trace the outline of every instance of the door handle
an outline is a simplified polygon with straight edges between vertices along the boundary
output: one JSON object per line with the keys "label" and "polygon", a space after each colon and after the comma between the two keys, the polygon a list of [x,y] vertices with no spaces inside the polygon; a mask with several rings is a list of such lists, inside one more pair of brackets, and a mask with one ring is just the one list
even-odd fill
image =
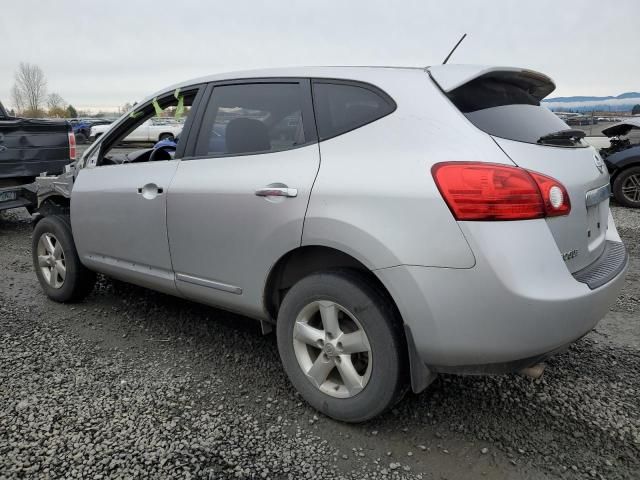
{"label": "door handle", "polygon": [[255,193],[256,196],[267,197],[273,196],[286,197],[296,197],[299,191],[295,188],[283,187],[273,187],[267,186],[267,187],[256,190]]}
{"label": "door handle", "polygon": [[163,194],[163,188],[158,186],[152,182],[141,187],[137,187],[137,193],[142,195],[146,199],[152,199],[159,195]]}

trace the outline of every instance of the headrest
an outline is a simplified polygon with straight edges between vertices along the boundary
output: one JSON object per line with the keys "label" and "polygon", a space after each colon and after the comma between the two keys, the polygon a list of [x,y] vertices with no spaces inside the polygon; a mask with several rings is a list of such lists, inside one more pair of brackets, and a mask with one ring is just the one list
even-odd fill
{"label": "headrest", "polygon": [[229,122],[225,131],[227,153],[244,153],[271,150],[271,145],[267,128],[265,124],[259,120],[247,118],[238,118]]}

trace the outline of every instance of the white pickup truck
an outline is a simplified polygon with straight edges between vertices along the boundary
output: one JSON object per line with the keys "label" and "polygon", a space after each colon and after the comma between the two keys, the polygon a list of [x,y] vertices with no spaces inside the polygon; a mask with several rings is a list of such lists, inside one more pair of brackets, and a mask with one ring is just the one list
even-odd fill
{"label": "white pickup truck", "polygon": [[[124,138],[124,142],[155,142],[166,139],[174,138],[182,132],[183,124],[176,122],[168,122],[156,119],[150,119],[146,121]],[[112,125],[96,125],[91,128],[90,135],[91,140],[97,139],[109,129]]]}

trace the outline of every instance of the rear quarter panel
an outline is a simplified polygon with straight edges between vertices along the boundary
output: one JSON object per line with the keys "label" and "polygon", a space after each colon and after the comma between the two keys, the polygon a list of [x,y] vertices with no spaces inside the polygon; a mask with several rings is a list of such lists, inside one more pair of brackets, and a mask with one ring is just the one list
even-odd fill
{"label": "rear quarter panel", "polygon": [[324,245],[339,249],[355,257],[372,270],[404,264],[441,267],[470,268],[476,263],[473,254],[435,184],[430,171],[434,163],[454,160],[511,163],[488,136],[472,127],[438,90],[423,70],[380,70],[353,80],[371,83],[388,93],[397,103],[397,110],[385,117],[360,128],[320,143],[321,165],[312,193],[305,221],[303,236],[303,245]]}

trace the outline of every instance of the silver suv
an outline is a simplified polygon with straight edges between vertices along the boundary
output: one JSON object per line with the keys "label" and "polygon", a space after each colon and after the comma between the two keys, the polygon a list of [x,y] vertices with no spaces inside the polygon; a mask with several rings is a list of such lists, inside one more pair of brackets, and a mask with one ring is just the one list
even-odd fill
{"label": "silver suv", "polygon": [[[629,261],[609,211],[609,175],[598,153],[539,102],[555,88],[548,76],[525,69],[446,65],[424,69],[323,67],[252,71],[197,79],[157,92],[115,123],[64,176],[39,178],[39,213],[33,238],[33,262],[41,285],[50,298],[63,302],[82,299],[92,288],[96,272],[156,290],[244,314],[261,322],[264,331],[276,330],[280,356],[291,383],[313,407],[332,417],[352,423],[369,419],[395,403],[410,384],[416,393],[426,388],[439,372],[470,374],[504,373],[528,368],[589,332],[607,311],[621,288]],[[140,124],[153,116],[186,118],[180,140],[146,148],[122,146],[121,141]]]}

